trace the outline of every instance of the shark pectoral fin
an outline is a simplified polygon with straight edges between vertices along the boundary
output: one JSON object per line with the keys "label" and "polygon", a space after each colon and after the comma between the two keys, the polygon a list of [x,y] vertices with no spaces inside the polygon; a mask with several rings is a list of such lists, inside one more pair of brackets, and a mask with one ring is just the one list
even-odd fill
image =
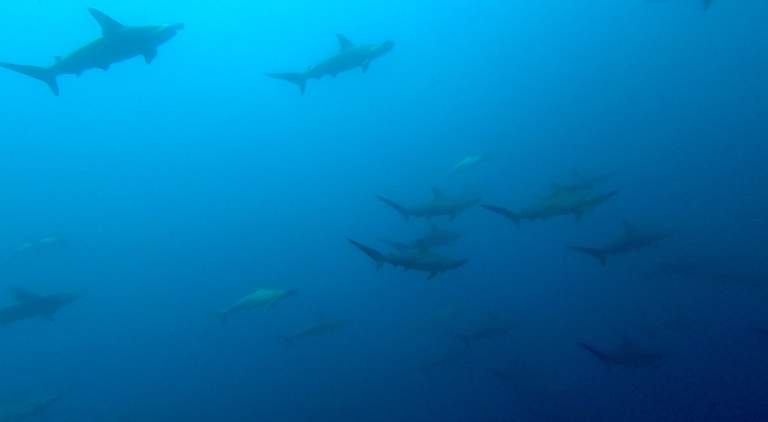
{"label": "shark pectoral fin", "polygon": [[125,26],[102,12],[94,8],[90,8],[89,11],[90,13],[98,23],[101,27],[103,36],[107,36],[120,31],[124,29]]}
{"label": "shark pectoral fin", "polygon": [[440,274],[439,272],[435,271],[430,273],[427,279],[430,280],[434,279],[434,278]]}
{"label": "shark pectoral fin", "polygon": [[144,52],[143,55],[147,64],[151,64],[157,55],[157,49],[153,48]]}
{"label": "shark pectoral fin", "polygon": [[110,64],[105,64],[98,67],[104,71],[108,71],[110,67]]}

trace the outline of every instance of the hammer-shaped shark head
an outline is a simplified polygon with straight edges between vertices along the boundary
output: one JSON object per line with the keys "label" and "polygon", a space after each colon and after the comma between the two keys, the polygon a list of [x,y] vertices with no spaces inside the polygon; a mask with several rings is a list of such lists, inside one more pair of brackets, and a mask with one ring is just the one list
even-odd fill
{"label": "hammer-shaped shark head", "polygon": [[378,57],[382,56],[390,52],[394,49],[395,44],[391,41],[387,41],[377,46],[374,50],[374,54]]}
{"label": "hammer-shaped shark head", "polygon": [[470,259],[456,259],[458,260],[454,260],[446,266],[450,269],[456,269],[462,267],[468,263]]}
{"label": "hammer-shaped shark head", "polygon": [[53,307],[60,308],[69,305],[81,298],[81,295],[77,294],[57,294],[46,297]]}
{"label": "hammer-shaped shark head", "polygon": [[162,25],[156,27],[156,42],[159,44],[165,43],[174,37],[180,31],[186,26],[182,23],[178,23],[174,24]]}

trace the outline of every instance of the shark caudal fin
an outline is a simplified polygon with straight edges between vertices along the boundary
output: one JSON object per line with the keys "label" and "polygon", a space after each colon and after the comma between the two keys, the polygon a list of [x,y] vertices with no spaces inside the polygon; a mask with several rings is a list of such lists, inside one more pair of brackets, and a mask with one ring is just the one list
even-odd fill
{"label": "shark caudal fin", "polygon": [[28,76],[46,83],[50,88],[54,95],[59,96],[59,90],[56,73],[47,68],[35,66],[13,64],[0,62],[0,67]]}
{"label": "shark caudal fin", "polygon": [[307,78],[304,73],[269,73],[265,75],[271,78],[280,80],[285,81],[296,85],[300,88],[301,96],[305,94]]}
{"label": "shark caudal fin", "polygon": [[520,216],[511,210],[500,207],[488,205],[482,205],[483,208],[487,210],[503,216],[512,221],[518,229],[520,226],[520,220],[521,220]]}
{"label": "shark caudal fin", "polygon": [[347,240],[373,260],[376,264],[378,270],[380,270],[383,266],[388,261],[385,255],[376,250],[372,248],[350,239]]}
{"label": "shark caudal fin", "polygon": [[606,354],[597,350],[588,344],[579,342],[578,345],[596,358],[602,363],[609,367],[611,366],[611,361]]}
{"label": "shark caudal fin", "polygon": [[596,259],[600,262],[601,266],[605,267],[607,263],[607,257],[605,253],[601,249],[595,248],[575,246],[570,246],[569,249],[576,252],[588,255]]}
{"label": "shark caudal fin", "polygon": [[405,221],[408,221],[410,217],[410,214],[407,208],[395,202],[381,196],[376,196],[379,200],[397,211],[401,214]]}

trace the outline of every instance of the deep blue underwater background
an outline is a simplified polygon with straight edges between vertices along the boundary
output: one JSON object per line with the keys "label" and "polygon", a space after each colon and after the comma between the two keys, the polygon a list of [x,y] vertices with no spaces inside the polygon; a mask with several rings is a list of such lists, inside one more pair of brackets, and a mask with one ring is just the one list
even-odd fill
{"label": "deep blue underwater background", "polygon": [[[47,415],[54,421],[604,421],[768,421],[768,338],[757,331],[768,328],[768,176],[766,136],[768,113],[768,3],[759,0],[717,1],[705,12],[696,0],[642,1],[483,0],[219,1],[28,0],[0,2],[0,60],[43,65],[100,35],[86,8],[97,7],[125,24],[186,23],[186,29],[162,48],[151,66],[139,58],[78,77],[60,77],[62,97],[54,97],[43,84],[3,69],[0,76],[0,250],[54,233],[68,240],[63,249],[5,260],[0,268],[0,288],[22,287],[42,293],[78,292],[83,298],[60,312],[54,322],[31,320],[0,329],[0,395],[62,393]],[[412,204],[430,198],[433,185],[453,195],[481,194],[485,201],[519,208],[574,171],[610,175],[619,196],[578,220],[568,217],[516,226],[477,207],[442,225],[465,235],[446,255],[470,258],[468,265],[427,282],[422,274],[386,268],[381,271],[345,240],[350,237],[378,246],[378,238],[409,238],[422,232],[426,224],[403,219],[375,199],[379,194]],[[264,72],[300,70],[336,52],[337,31],[360,43],[395,41],[395,51],[372,64],[368,74],[356,71],[309,83],[305,97],[289,84],[265,78]],[[675,236],[655,248],[612,259],[606,268],[565,248],[572,243],[601,243],[618,233],[624,220],[675,230]],[[580,341],[609,349],[627,336],[666,355],[659,368],[607,368],[576,345]],[[297,288],[299,295],[273,307],[242,314],[222,326],[213,313],[257,288]],[[279,340],[321,316],[349,321],[345,330],[287,346]],[[511,333],[465,346],[456,336],[491,319],[510,323]],[[463,174],[451,174],[451,166],[465,156],[482,153],[490,159]],[[680,276],[653,270],[661,262],[684,262],[694,270]]]}

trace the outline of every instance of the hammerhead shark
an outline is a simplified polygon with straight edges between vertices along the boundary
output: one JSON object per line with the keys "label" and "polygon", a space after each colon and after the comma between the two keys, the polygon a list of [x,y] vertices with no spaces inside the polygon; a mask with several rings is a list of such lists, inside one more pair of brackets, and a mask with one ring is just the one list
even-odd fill
{"label": "hammerhead shark", "polygon": [[332,334],[342,330],[349,325],[348,321],[340,319],[323,319],[305,327],[287,336],[282,339],[285,344],[291,345],[309,338],[319,337]]}
{"label": "hammerhead shark", "polygon": [[567,195],[575,195],[580,193],[587,195],[591,193],[602,184],[611,178],[611,174],[601,174],[585,175],[577,171],[573,171],[567,179],[552,184],[550,192],[541,199],[545,200],[549,200]]}
{"label": "hammerhead shark", "polygon": [[418,238],[404,242],[398,242],[385,240],[381,240],[390,246],[394,249],[400,252],[415,251],[422,251],[437,247],[449,245],[455,242],[461,238],[461,234],[442,229],[433,223],[428,231]]}
{"label": "hammerhead shark", "polygon": [[604,194],[594,194],[590,192],[570,191],[564,191],[556,195],[549,196],[528,207],[516,212],[509,209],[492,205],[482,205],[487,210],[503,216],[510,220],[519,228],[521,221],[526,220],[534,221],[547,219],[561,216],[572,215],[580,220],[585,212],[589,211],[606,202],[619,193],[615,190]]}
{"label": "hammerhead shark", "polygon": [[407,270],[414,270],[428,273],[428,279],[432,279],[445,272],[456,269],[464,265],[469,261],[466,259],[455,259],[446,257],[429,251],[428,250],[399,252],[386,255],[377,250],[350,239],[347,240],[364,253],[375,262],[379,271],[385,264],[389,264],[395,267],[401,267]]}
{"label": "hammerhead shark", "polygon": [[469,347],[476,342],[495,339],[506,336],[512,333],[514,329],[514,325],[510,321],[500,318],[495,315],[490,315],[487,321],[485,321],[478,325],[471,327],[467,330],[456,334],[457,338],[463,342],[466,347]]}
{"label": "hammerhead shark", "polygon": [[19,321],[38,318],[42,318],[53,322],[56,313],[64,307],[75,301],[78,297],[74,295],[67,294],[39,295],[23,289],[16,288],[10,290],[16,303],[0,308],[0,325],[9,325]]}
{"label": "hammerhead shark", "polygon": [[339,46],[339,51],[331,57],[314,66],[309,67],[306,71],[302,72],[284,73],[268,73],[266,76],[292,83],[298,86],[302,95],[306,92],[306,82],[311,79],[320,79],[326,76],[336,77],[339,74],[359,67],[363,73],[367,72],[371,63],[375,60],[390,52],[394,47],[394,43],[390,41],[385,42],[381,44],[375,44],[359,45],[355,44],[343,35],[337,34]]}
{"label": "hammerhead shark", "polygon": [[233,315],[242,313],[262,307],[270,307],[284,300],[297,294],[297,290],[267,289],[258,289],[216,313],[222,323],[227,322]]}
{"label": "hammerhead shark", "polygon": [[665,356],[663,354],[641,348],[625,337],[617,348],[607,351],[601,351],[585,343],[578,343],[579,346],[591,354],[597,359],[608,366],[620,366],[632,368],[658,367]]}
{"label": "hammerhead shark", "polygon": [[599,261],[602,266],[606,266],[608,256],[628,253],[636,250],[654,246],[664,240],[672,236],[673,232],[668,230],[664,231],[641,231],[625,221],[623,234],[615,240],[602,247],[569,246],[571,250],[591,256]]}
{"label": "hammerhead shark", "polygon": [[445,216],[453,219],[460,213],[479,204],[481,200],[477,197],[468,199],[464,199],[448,198],[439,188],[433,188],[433,198],[428,202],[411,207],[406,207],[384,197],[378,196],[379,200],[399,212],[403,218],[407,221],[412,217],[417,218],[425,218],[430,219]]}
{"label": "hammerhead shark", "polygon": [[37,418],[45,418],[51,406],[60,399],[60,394],[53,394],[19,401],[4,401],[0,400],[0,422],[17,422],[35,420],[43,420]]}
{"label": "hammerhead shark", "polygon": [[14,71],[39,80],[47,84],[55,95],[59,96],[58,76],[68,74],[80,75],[87,70],[96,69],[108,70],[111,65],[139,56],[143,56],[148,64],[154,60],[157,54],[157,48],[171,39],[183,28],[183,24],[144,26],[126,26],[98,10],[91,8],[89,12],[101,27],[102,36],[66,56],[56,58],[56,62],[48,67],[43,67],[5,63],[0,62],[0,67]]}

